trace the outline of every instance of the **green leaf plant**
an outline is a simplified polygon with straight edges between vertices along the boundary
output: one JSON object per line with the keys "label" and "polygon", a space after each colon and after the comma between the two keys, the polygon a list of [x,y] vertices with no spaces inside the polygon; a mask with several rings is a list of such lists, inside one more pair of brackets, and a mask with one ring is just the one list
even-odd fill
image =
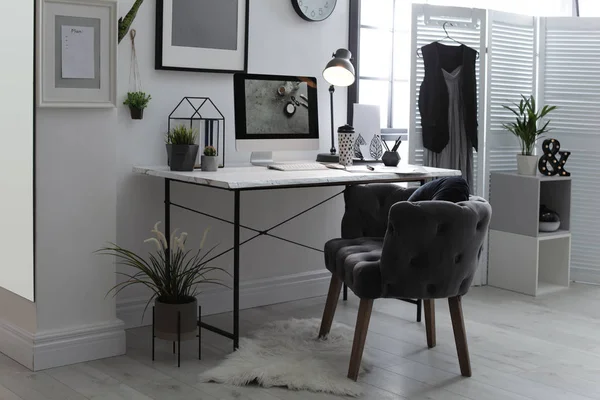
{"label": "green leaf plant", "polygon": [[195,252],[186,249],[187,233],[182,233],[176,237],[177,229],[172,233],[169,243],[165,235],[158,229],[159,221],[151,232],[155,235],[143,242],[156,245],[156,250],[149,253],[147,259],[131,251],[113,243],[95,252],[98,254],[109,255],[117,258],[117,264],[133,268],[133,272],[117,272],[124,280],[113,287],[107,295],[113,292],[115,296],[127,287],[134,285],[140,285],[149,288],[152,294],[144,309],[144,315],[151,302],[155,299],[168,304],[186,304],[193,300],[199,293],[199,286],[208,284],[228,287],[223,281],[214,277],[215,271],[230,275],[225,269],[208,265],[212,258],[208,259],[217,246],[213,247],[207,251],[202,251],[210,229],[205,230],[199,249]]}
{"label": "green leaf plant", "polygon": [[522,100],[518,103],[513,103],[514,108],[504,105],[502,106],[516,115],[516,121],[507,124],[503,124],[504,128],[511,132],[519,139],[521,146],[521,155],[532,155],[534,150],[535,144],[541,135],[549,131],[550,120],[547,120],[542,126],[540,121],[558,107],[545,105],[541,110],[536,110],[536,102],[533,95],[527,97],[521,94]]}

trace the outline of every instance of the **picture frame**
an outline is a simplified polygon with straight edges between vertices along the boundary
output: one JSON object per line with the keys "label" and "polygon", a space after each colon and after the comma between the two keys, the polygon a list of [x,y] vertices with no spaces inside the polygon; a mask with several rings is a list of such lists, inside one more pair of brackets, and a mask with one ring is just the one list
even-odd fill
{"label": "picture frame", "polygon": [[39,107],[62,108],[113,108],[117,106],[117,47],[118,25],[118,0],[37,0],[39,25],[37,33],[38,44],[37,53],[37,98]]}
{"label": "picture frame", "polygon": [[[186,71],[220,73],[229,73],[246,72],[248,68],[248,50],[249,0],[157,0],[156,18],[155,69],[160,70]],[[208,9],[212,14],[202,12]]]}

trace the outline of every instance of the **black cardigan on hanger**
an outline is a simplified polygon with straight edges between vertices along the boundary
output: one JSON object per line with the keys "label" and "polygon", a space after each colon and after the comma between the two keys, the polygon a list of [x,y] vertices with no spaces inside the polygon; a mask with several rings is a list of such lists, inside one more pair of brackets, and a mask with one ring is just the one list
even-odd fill
{"label": "black cardigan on hanger", "polygon": [[478,127],[477,114],[477,86],[475,68],[477,52],[473,49],[465,45],[457,46],[450,46],[434,42],[421,48],[425,69],[425,76],[420,88],[418,105],[421,116],[421,124],[423,131],[423,143],[424,147],[434,152],[439,153],[445,148],[449,140],[449,118],[448,113],[449,103],[447,87],[442,69],[452,73],[457,67],[462,66],[460,86],[464,110],[463,110],[465,129],[467,136],[476,150],[478,143],[477,131]]}

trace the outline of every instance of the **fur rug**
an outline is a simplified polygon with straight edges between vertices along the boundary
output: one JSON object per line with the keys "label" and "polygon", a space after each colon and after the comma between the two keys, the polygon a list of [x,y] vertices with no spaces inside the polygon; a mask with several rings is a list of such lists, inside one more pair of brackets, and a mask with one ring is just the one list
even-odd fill
{"label": "fur rug", "polygon": [[[295,390],[305,390],[351,396],[360,396],[362,392],[360,385],[347,378],[347,374],[354,332],[352,328],[335,322],[327,339],[322,341],[317,339],[320,322],[317,318],[303,320],[291,319],[289,320],[270,323],[253,333],[251,338],[241,338],[239,350],[231,354],[217,367],[207,371],[200,375],[202,381],[230,384],[240,386],[250,384],[256,384],[266,387],[285,387]],[[369,361],[365,350],[361,372],[369,371]]]}

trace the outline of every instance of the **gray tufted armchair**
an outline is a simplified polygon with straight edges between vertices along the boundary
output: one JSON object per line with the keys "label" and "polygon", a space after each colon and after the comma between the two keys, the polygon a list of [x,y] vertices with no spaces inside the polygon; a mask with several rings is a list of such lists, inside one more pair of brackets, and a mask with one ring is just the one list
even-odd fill
{"label": "gray tufted armchair", "polygon": [[[325,244],[325,260],[327,268],[333,273],[319,334],[320,339],[329,334],[342,286],[346,285],[360,298],[360,302],[348,377],[357,380],[374,299],[381,298],[424,299],[427,341],[429,349],[436,345],[434,299],[448,298],[461,372],[463,376],[472,376],[460,298],[468,292],[480,260],[491,217],[491,207],[483,198],[469,197],[466,182],[454,179],[430,182],[417,191],[392,185],[367,185],[348,188],[345,195],[346,211],[342,224],[342,239],[334,239]],[[427,196],[431,201],[417,201]]]}

